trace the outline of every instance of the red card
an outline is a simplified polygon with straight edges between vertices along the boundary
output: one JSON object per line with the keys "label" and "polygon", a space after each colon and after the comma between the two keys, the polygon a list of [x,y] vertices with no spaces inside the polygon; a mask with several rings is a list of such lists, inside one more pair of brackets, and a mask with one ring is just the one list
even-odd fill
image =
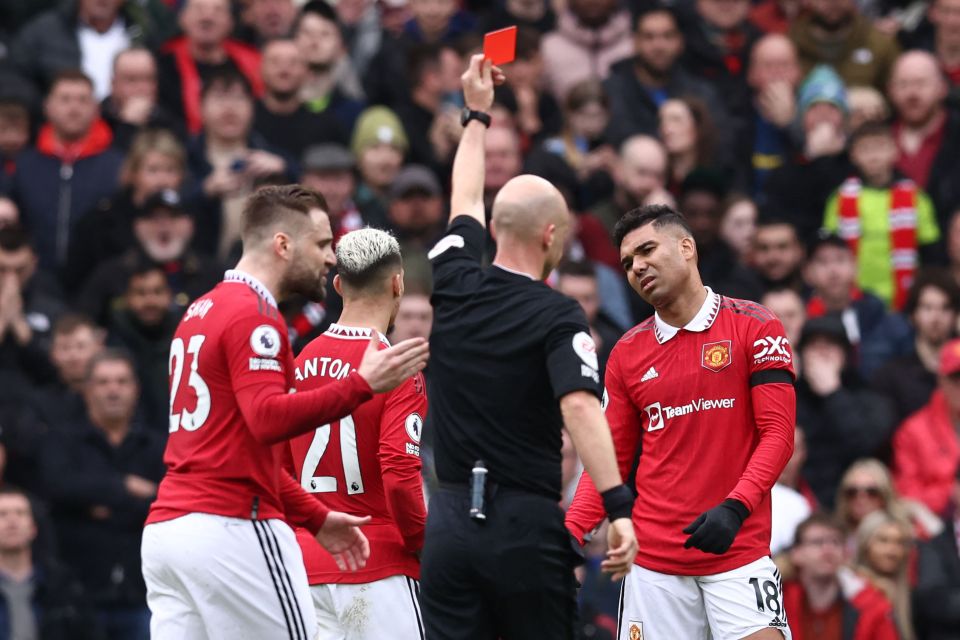
{"label": "red card", "polygon": [[516,58],[516,44],[517,26],[513,26],[484,34],[483,54],[485,58],[491,60],[492,64],[497,66],[511,62]]}

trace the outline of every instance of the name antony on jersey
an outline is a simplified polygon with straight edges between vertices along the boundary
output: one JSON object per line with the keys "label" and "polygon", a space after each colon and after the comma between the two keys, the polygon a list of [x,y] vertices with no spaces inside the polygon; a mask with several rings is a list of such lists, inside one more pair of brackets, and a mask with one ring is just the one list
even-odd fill
{"label": "name antony on jersey", "polygon": [[297,381],[302,381],[308,378],[316,376],[324,376],[339,380],[347,377],[351,371],[351,367],[349,362],[343,362],[340,358],[322,357],[314,357],[302,363],[302,373],[299,366],[295,371],[295,377]]}

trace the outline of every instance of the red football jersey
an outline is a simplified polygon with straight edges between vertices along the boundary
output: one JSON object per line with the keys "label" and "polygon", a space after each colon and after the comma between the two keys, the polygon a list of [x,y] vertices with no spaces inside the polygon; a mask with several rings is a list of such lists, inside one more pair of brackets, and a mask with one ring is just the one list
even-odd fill
{"label": "red football jersey", "polygon": [[228,271],[225,281],[191,304],[183,316],[172,341],[170,356],[170,432],[163,460],[168,468],[146,523],[158,522],[197,512],[241,518],[282,518],[317,531],[328,510],[304,493],[283,468],[285,440],[306,430],[318,416],[343,416],[373,394],[359,375],[352,375],[339,393],[293,394],[293,360],[285,324],[268,290],[251,276],[238,271]]}
{"label": "red football jersey", "polygon": [[[348,416],[290,441],[290,454],[296,478],[302,487],[331,509],[360,516],[371,515],[373,521],[362,529],[370,542],[371,552],[365,568],[356,572],[340,572],[332,558],[307,531],[297,529],[310,584],[339,583],[367,583],[398,574],[419,579],[419,564],[416,554],[422,547],[426,515],[421,476],[420,442],[422,427],[427,414],[427,400],[423,375],[418,373],[391,392],[378,395],[361,405]],[[359,364],[370,340],[371,329],[332,324],[326,332],[307,345],[296,360],[297,389],[301,391],[322,387],[345,376]],[[385,338],[381,335],[381,347],[389,346]]]}
{"label": "red football jersey", "polygon": [[[673,328],[654,316],[628,332],[614,347],[606,369],[604,402],[622,476],[628,478],[641,446],[636,478],[637,497],[632,515],[639,542],[636,564],[653,571],[678,575],[710,575],[735,569],[770,553],[771,517],[769,491],[792,453],[795,406],[791,349],[779,319],[755,303],[723,297],[708,290],[707,300],[696,316],[682,329]],[[682,547],[688,536],[681,531],[699,516],[728,498],[739,499],[751,511],[729,551],[720,556]],[[605,516],[601,500],[589,477],[585,473],[567,515],[567,526],[579,540]],[[779,368],[790,375],[768,373]]]}

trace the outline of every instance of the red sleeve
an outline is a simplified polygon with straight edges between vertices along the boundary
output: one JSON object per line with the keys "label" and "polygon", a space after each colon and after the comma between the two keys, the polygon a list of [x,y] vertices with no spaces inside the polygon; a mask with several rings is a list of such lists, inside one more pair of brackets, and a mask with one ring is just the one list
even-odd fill
{"label": "red sleeve", "polygon": [[741,501],[751,513],[773,486],[793,452],[794,432],[796,421],[796,397],[793,385],[792,352],[781,323],[775,318],[757,326],[753,335],[753,350],[751,356],[751,400],[759,441],[738,483],[727,497]]}
{"label": "red sleeve", "polygon": [[943,505],[947,504],[952,485],[945,484],[942,491],[936,486],[930,486],[924,481],[923,464],[923,456],[917,441],[916,423],[923,418],[922,415],[910,417],[894,434],[892,449],[893,450],[892,469],[895,486],[901,497],[914,499],[930,506]]}
{"label": "red sleeve", "polygon": [[287,382],[287,368],[292,367],[292,357],[285,327],[281,320],[253,314],[234,319],[223,334],[224,350],[237,403],[254,438],[264,444],[275,444],[309,431],[320,425],[332,422],[350,414],[355,408],[374,396],[371,388],[355,371],[343,379],[313,390],[291,394]]}
{"label": "red sleeve", "polygon": [[759,443],[748,461],[744,472],[728,498],[739,500],[752,512],[769,492],[792,455],[796,417],[796,399],[793,385],[784,383],[762,384],[752,387],[751,396],[756,426],[760,436]]}
{"label": "red sleeve", "polygon": [[385,404],[381,420],[380,442],[378,454],[381,468],[386,504],[391,516],[396,523],[408,551],[417,552],[422,548],[426,518],[426,510],[422,486],[420,448],[422,429],[427,413],[428,406],[423,375],[418,373],[391,393]]}
{"label": "red sleeve", "polygon": [[288,522],[306,529],[315,535],[323,525],[329,512],[316,497],[306,492],[293,477],[285,466],[281,471],[280,496]]}
{"label": "red sleeve", "polygon": [[[610,428],[621,478],[627,478],[632,468],[641,435],[641,424],[640,417],[628,394],[619,369],[619,361],[622,350],[615,348],[608,362],[605,375],[605,387],[603,395],[603,407]],[[584,535],[595,528],[606,516],[602,501],[588,473],[583,472],[573,500],[566,514],[566,525],[571,534],[582,544]]]}

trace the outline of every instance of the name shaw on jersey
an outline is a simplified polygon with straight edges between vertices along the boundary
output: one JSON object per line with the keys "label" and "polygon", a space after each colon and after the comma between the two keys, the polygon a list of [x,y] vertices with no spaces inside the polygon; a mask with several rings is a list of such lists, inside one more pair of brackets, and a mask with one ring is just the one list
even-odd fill
{"label": "name shaw on jersey", "polygon": [[295,378],[299,382],[311,377],[319,376],[328,377],[339,380],[347,377],[351,371],[351,367],[349,362],[345,362],[338,358],[324,357],[315,357],[304,361],[301,368],[297,367],[295,373]]}

